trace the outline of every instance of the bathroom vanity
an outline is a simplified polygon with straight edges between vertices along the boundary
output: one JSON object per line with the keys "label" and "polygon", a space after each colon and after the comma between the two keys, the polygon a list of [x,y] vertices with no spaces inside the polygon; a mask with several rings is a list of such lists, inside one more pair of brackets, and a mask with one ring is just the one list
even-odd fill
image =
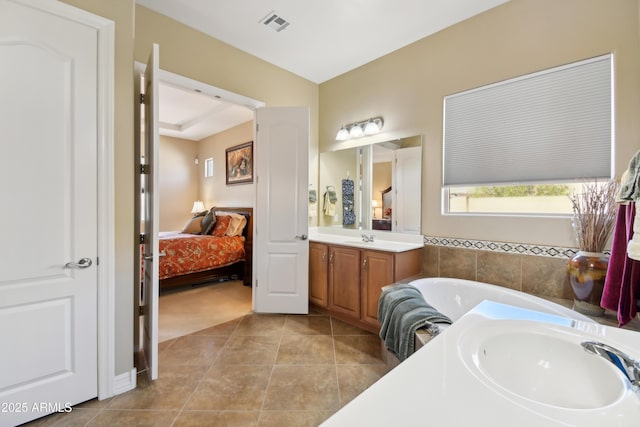
{"label": "bathroom vanity", "polygon": [[312,305],[339,319],[377,334],[380,326],[377,317],[377,307],[382,287],[420,273],[421,256],[423,244],[419,242],[414,243],[375,239],[371,242],[366,242],[358,235],[338,235],[319,233],[310,235],[309,254],[309,298]]}

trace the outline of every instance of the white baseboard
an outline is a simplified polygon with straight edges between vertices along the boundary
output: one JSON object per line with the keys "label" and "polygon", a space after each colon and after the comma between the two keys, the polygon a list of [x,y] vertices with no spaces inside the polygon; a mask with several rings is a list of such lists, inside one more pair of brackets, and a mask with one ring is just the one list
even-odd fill
{"label": "white baseboard", "polygon": [[114,377],[113,386],[114,384],[113,394],[116,395],[132,390],[136,388],[137,372],[136,368],[133,368],[130,372],[121,374]]}

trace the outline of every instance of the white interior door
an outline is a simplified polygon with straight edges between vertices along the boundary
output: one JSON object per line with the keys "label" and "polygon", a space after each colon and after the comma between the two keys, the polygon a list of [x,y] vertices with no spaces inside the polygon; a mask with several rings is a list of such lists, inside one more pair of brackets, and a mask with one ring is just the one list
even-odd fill
{"label": "white interior door", "polygon": [[396,150],[395,151],[395,160],[393,177],[394,181],[393,186],[394,192],[392,213],[395,218],[394,231],[404,233],[420,234],[421,220],[421,182],[422,178],[421,173],[422,151],[421,147],[410,147]]}
{"label": "white interior door", "polygon": [[254,272],[254,311],[259,312],[308,314],[308,179],[309,121],[309,109],[299,107],[259,108],[256,114],[257,128],[255,141],[256,199],[254,240],[254,259],[257,263]]}
{"label": "white interior door", "polygon": [[0,0],[0,191],[3,207],[0,211],[0,343],[0,410],[0,426],[16,425],[43,416],[97,396],[97,236],[98,232],[97,207],[97,64],[98,34],[95,28],[83,24],[76,9],[57,2],[20,2]]}
{"label": "white interior door", "polygon": [[158,178],[158,98],[159,50],[158,44],[154,44],[144,74],[144,121],[145,148],[144,152],[146,167],[144,190],[145,188],[144,253],[144,281],[143,304],[144,308],[143,339],[144,352],[151,379],[156,379],[158,375],[158,300],[159,296],[158,237],[159,211]]}

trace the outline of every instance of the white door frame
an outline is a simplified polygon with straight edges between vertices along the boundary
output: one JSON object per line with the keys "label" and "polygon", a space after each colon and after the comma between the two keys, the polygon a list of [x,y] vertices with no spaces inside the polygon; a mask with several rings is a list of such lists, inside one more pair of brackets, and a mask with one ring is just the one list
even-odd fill
{"label": "white door frame", "polygon": [[[115,256],[114,241],[115,228],[114,179],[114,88],[115,22],[59,1],[25,0],[14,0],[38,9],[70,18],[96,29],[98,37],[97,78],[97,152],[98,160],[97,164],[98,238],[98,265],[97,314],[98,398],[103,399],[135,387],[135,373],[132,388],[129,380],[117,386],[115,372]],[[131,373],[125,375],[130,378]]]}
{"label": "white door frame", "polygon": [[116,378],[115,367],[115,234],[114,143],[114,103],[115,25],[113,21],[96,18],[95,24],[98,30],[98,142],[98,255],[99,259],[97,304],[98,328],[98,399],[105,399],[134,388],[136,384],[135,368],[121,377]]}

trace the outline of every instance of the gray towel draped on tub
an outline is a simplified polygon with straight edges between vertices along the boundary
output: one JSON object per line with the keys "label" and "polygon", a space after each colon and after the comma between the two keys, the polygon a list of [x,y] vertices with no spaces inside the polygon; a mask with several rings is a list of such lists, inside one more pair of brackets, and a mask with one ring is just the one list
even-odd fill
{"label": "gray towel draped on tub", "polygon": [[417,330],[423,327],[437,323],[452,324],[451,319],[439,312],[425,301],[420,291],[411,285],[403,284],[383,289],[378,305],[378,318],[381,322],[380,337],[385,343],[386,348],[402,361],[411,355],[414,351],[414,336]]}

